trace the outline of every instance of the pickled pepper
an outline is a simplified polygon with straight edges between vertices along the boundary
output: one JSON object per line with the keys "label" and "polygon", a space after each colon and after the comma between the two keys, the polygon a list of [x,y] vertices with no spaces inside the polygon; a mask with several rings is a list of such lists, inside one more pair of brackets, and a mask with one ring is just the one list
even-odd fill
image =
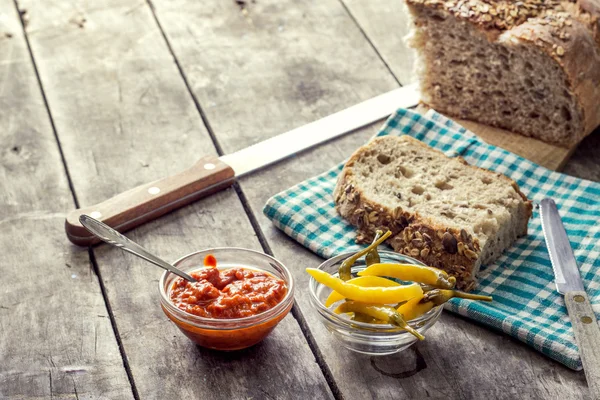
{"label": "pickled pepper", "polygon": [[[378,252],[377,247],[375,247],[367,253],[365,257],[366,265],[369,266],[378,263],[380,263],[380,257]],[[374,238],[373,243],[377,242],[383,233],[381,230],[377,230]]]}
{"label": "pickled pepper", "polygon": [[446,302],[452,298],[460,298],[473,300],[492,301],[494,299],[490,296],[472,294],[456,290],[449,290],[435,289],[428,292],[423,296],[422,302],[431,302],[435,305],[440,305]]}
{"label": "pickled pepper", "polygon": [[[358,277],[351,279],[345,282],[347,283],[362,287],[385,287],[400,286],[400,283],[385,278],[373,276],[366,276],[364,277]],[[336,302],[344,299],[345,297],[336,291],[332,291],[324,303],[327,308]]]}
{"label": "pickled pepper", "polygon": [[471,294],[455,290],[432,289],[434,290],[425,292],[423,296],[411,299],[396,309],[409,321],[412,320],[430,311],[433,307],[442,305],[453,297],[475,300],[492,301],[492,297],[488,296]]}
{"label": "pickled pepper", "polygon": [[366,248],[362,250],[351,256],[345,260],[343,262],[339,268],[338,273],[341,280],[346,281],[352,278],[351,269],[354,263],[361,257],[367,254],[373,249],[375,249],[382,243],[392,234],[391,231],[387,231],[386,233]]}
{"label": "pickled pepper", "polygon": [[420,340],[424,340],[424,336],[408,325],[402,315],[394,308],[388,306],[373,304],[365,304],[358,302],[348,301],[335,308],[337,309],[333,311],[337,313],[348,312],[353,312],[367,315],[379,320],[385,321],[390,324],[397,326],[411,333]]}
{"label": "pickled pepper", "polygon": [[397,308],[397,311],[402,314],[407,321],[413,320],[430,311],[435,305],[434,303],[430,301],[422,302],[423,296],[419,297],[416,297],[408,301]]}
{"label": "pickled pepper", "polygon": [[306,270],[315,280],[324,285],[329,287],[346,298],[360,302],[367,303],[394,304],[416,297],[422,296],[423,292],[420,285],[416,284],[387,287],[362,287],[348,283],[321,270],[313,268],[307,268]]}
{"label": "pickled pepper", "polygon": [[445,271],[436,268],[425,266],[409,264],[402,264],[381,263],[374,264],[359,272],[358,276],[384,276],[396,278],[401,280],[417,282],[444,289],[452,289],[457,281],[454,277],[449,277]]}

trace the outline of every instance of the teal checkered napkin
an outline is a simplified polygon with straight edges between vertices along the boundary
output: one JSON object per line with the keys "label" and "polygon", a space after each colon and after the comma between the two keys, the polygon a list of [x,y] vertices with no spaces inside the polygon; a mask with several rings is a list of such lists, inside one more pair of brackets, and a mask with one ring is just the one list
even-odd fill
{"label": "teal checkered napkin", "polygon": [[[475,292],[495,297],[492,303],[454,299],[447,305],[447,309],[507,333],[576,371],[582,368],[570,321],[561,295],[556,292],[553,273],[542,232],[537,204],[545,197],[553,198],[558,206],[579,266],[585,287],[598,317],[600,317],[600,211],[600,184],[572,177],[548,170],[512,153],[486,143],[454,122],[432,111],[423,116],[412,111],[401,109],[388,120],[378,135],[410,135],[451,157],[462,156],[470,164],[503,173],[516,181],[524,192],[534,203],[534,209],[527,236],[520,239],[493,264],[483,267],[479,275],[479,285]],[[324,173],[305,181],[269,199],[263,211],[277,227],[306,247],[325,258],[356,249],[354,228],[341,219],[334,209],[332,194],[342,164]]]}

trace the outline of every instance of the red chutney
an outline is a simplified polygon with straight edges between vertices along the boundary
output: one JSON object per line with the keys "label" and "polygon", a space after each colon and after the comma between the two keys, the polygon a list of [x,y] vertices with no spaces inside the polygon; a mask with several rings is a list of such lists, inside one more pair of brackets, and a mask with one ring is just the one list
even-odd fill
{"label": "red chutney", "polygon": [[210,266],[189,274],[199,282],[192,283],[180,278],[175,281],[170,292],[170,300],[177,307],[185,312],[207,318],[228,319],[248,317],[267,311],[282,301],[287,292],[287,287],[284,281],[268,273],[245,268],[233,268],[221,271],[215,267],[214,257],[208,262],[204,262]]}

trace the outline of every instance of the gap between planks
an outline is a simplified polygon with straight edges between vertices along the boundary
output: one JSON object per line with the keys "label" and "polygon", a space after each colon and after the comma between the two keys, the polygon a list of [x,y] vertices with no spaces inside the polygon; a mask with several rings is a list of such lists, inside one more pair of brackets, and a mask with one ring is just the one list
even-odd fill
{"label": "gap between planks", "polygon": [[[188,91],[217,151],[220,156],[225,154],[223,150],[200,102],[194,94],[184,70],[175,53],[167,35],[161,24],[155,8],[150,0],[146,0],[154,19],[185,85]],[[314,338],[300,309],[295,304],[292,310],[292,315],[296,320],[332,392],[333,396],[337,399],[343,399],[343,396],[335,380],[331,371],[319,349]],[[274,257],[273,252],[252,208],[240,185],[236,181],[234,188],[260,244],[264,252]],[[355,24],[378,58],[383,64],[400,88],[402,85],[374,44],[343,1],[344,0],[338,0],[349,17]]]}
{"label": "gap between planks", "polygon": [[[79,208],[79,203],[66,160],[47,98],[44,88],[30,43],[25,21],[24,22],[18,0],[13,0],[20,21],[27,47],[43,101],[58,149],[65,174],[75,207]],[[88,251],[90,262],[92,264],[94,272],[97,276],[105,307],[107,311],[123,363],[131,388],[133,396],[135,400],[140,400],[139,396],[127,357],[124,350],[116,322],[97,264],[92,248],[90,247]],[[74,386],[76,398],[78,398],[76,386]]]}
{"label": "gap between planks", "polygon": [[[199,101],[193,92],[186,75],[172,47],[167,35],[162,26],[151,0],[146,0],[154,19],[185,85],[187,90],[190,95],[201,118],[203,123],[207,130],[219,156],[225,154]],[[306,320],[295,303],[292,309],[292,315],[297,322],[322,373],[333,395],[337,399],[343,399],[343,396],[327,364],[306,324]],[[261,246],[265,253],[275,257],[271,248],[263,232],[252,208],[240,185],[236,182],[233,186]],[[367,37],[352,16],[352,19],[366,38]],[[385,63],[378,52],[374,49],[379,59]],[[121,344],[120,339],[118,339],[120,348]],[[344,7],[347,13],[350,14],[348,10]],[[386,63],[386,68],[389,68]]]}
{"label": "gap between planks", "polygon": [[24,20],[24,14],[21,13],[21,9],[17,0],[13,0],[14,5],[17,12],[23,33],[33,69],[39,86],[45,109],[47,110],[48,117],[57,146],[68,184],[75,206],[79,208],[79,203],[76,194],[68,168],[60,140],[58,136],[53,116],[52,115],[47,98],[33,53],[30,43],[25,21]]}
{"label": "gap between planks", "polygon": [[116,321],[108,296],[96,258],[92,247],[90,246],[88,249],[89,258],[93,268],[94,273],[96,274],[107,311],[115,336],[121,357],[122,357],[124,367],[126,371],[131,387],[133,396],[135,400],[140,400],[140,398],[131,369],[118,329]]}
{"label": "gap between planks", "polygon": [[[298,306],[295,302],[292,309],[292,315],[297,322],[308,344],[310,349],[329,386],[335,399],[344,399],[343,395],[336,382],[332,373],[316,343],[316,341],[309,328],[307,322]],[[234,187],[253,228],[264,252],[274,257],[275,256],[264,234],[247,198],[238,182],[235,182]]]}
{"label": "gap between planks", "polygon": [[390,74],[400,87],[404,86],[403,85],[398,78],[393,72],[389,64],[384,58],[373,42],[368,35],[359,22],[345,3],[344,0],[338,0],[341,5],[345,11],[357,27],[363,36],[377,56],[384,65]]}
{"label": "gap between planks", "polygon": [[194,94],[187,77],[176,55],[156,13],[156,10],[151,0],[146,0],[157,27],[163,38],[183,81],[186,88],[200,116],[204,126],[205,126],[219,156],[225,155],[223,149],[215,135],[211,125],[199,101]]}

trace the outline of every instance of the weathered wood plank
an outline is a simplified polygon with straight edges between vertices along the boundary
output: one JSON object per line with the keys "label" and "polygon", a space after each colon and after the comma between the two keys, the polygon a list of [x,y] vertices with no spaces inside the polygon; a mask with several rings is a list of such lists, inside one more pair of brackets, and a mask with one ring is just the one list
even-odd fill
{"label": "weathered wood plank", "polygon": [[343,7],[333,0],[322,2],[267,1],[245,2],[247,6],[238,6],[235,1],[223,1],[153,0],[159,18],[168,35],[177,57],[184,68],[191,86],[207,115],[227,119],[227,124],[218,123],[218,141],[228,153],[258,141],[327,115],[334,109],[338,110],[397,87],[397,83],[367,44],[362,34],[352,21]]}
{"label": "weathered wood plank", "polygon": [[[92,204],[137,185],[181,170],[193,164],[201,155],[215,154],[215,150],[148,6],[141,1],[109,0],[98,6],[88,1],[31,2],[23,1],[31,8],[29,29],[34,55],[38,63],[76,192],[82,205]],[[130,255],[106,246],[99,246],[94,251],[136,387],[141,399],[195,398],[209,392],[212,398],[272,398],[327,397],[331,394],[323,375],[295,319],[290,314],[262,344],[243,352],[227,354],[203,350],[191,344],[163,314],[159,306],[158,279],[162,271]],[[195,250],[217,246],[236,246],[260,249],[259,243],[235,191],[230,189],[130,232],[131,237],[167,260],[172,260]],[[298,374],[290,373],[293,368],[303,372]]]}
{"label": "weathered wood plank", "polygon": [[417,81],[417,77],[414,69],[415,51],[406,45],[405,38],[410,31],[408,11],[402,0],[373,0],[369,1],[353,0],[341,0],[366,36],[377,50],[383,60],[394,75],[403,85]]}
{"label": "weathered wood plank", "polygon": [[63,236],[64,211],[74,205],[46,108],[29,54],[17,11],[12,0],[0,0],[0,127],[0,254],[0,273],[2,284],[0,294],[0,399],[61,398],[127,399],[133,396],[96,276],[91,268],[87,250],[69,251]]}
{"label": "weathered wood plank", "polygon": [[[333,112],[395,87],[395,82],[356,28],[343,14],[343,7],[336,1],[303,2],[271,1],[248,2],[244,11],[227,2],[155,1],[156,10],[164,28],[218,139],[227,153]],[[275,255],[293,268],[299,289],[296,298],[309,332],[316,341],[318,349],[344,398],[368,399],[379,398],[516,398],[583,398],[587,395],[582,374],[573,372],[509,338],[452,315],[444,315],[441,322],[428,333],[428,339],[417,347],[421,355],[418,364],[414,350],[391,357],[372,359],[346,351],[334,341],[319,323],[309,304],[305,267],[318,265],[322,260],[276,230],[260,211],[268,197],[341,161],[375,132],[375,125],[243,179],[241,185]],[[311,96],[300,96],[303,87],[318,88]],[[333,81],[331,71],[339,78]],[[317,41],[314,32],[320,33]]]}

